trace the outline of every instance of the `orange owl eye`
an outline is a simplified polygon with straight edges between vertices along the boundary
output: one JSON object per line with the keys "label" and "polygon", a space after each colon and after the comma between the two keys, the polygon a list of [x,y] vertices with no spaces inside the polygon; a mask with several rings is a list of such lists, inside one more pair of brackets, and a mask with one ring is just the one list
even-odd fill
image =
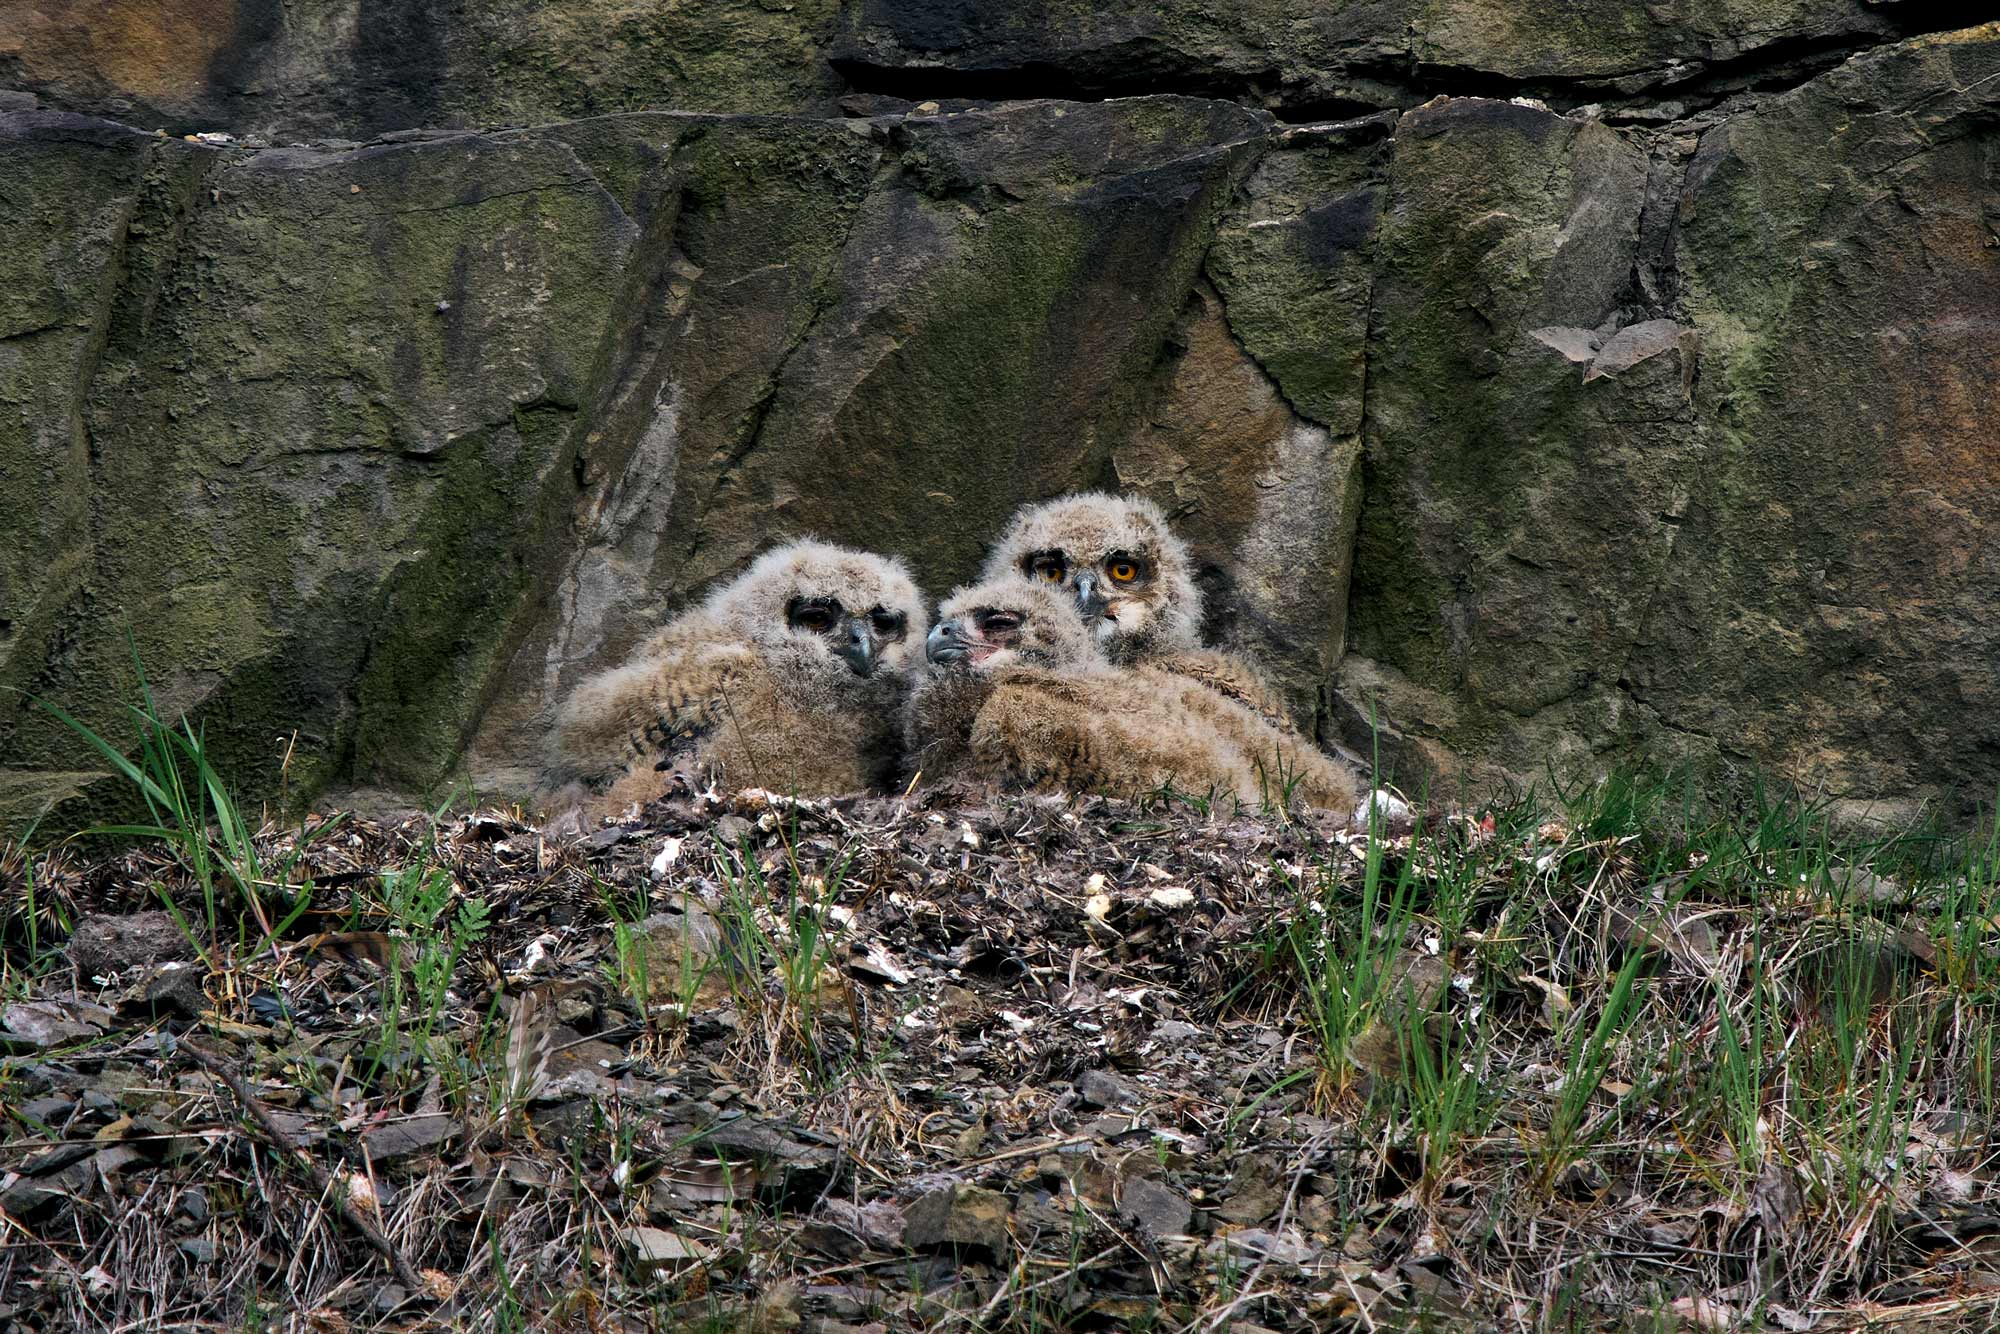
{"label": "orange owl eye", "polygon": [[1064,579],[1067,573],[1066,562],[1059,553],[1047,552],[1030,557],[1027,563],[1027,571],[1031,576],[1047,582],[1058,583]]}
{"label": "orange owl eye", "polygon": [[1133,563],[1126,561],[1115,561],[1109,565],[1108,572],[1113,581],[1120,583],[1128,583],[1134,580],[1138,573],[1137,568]]}

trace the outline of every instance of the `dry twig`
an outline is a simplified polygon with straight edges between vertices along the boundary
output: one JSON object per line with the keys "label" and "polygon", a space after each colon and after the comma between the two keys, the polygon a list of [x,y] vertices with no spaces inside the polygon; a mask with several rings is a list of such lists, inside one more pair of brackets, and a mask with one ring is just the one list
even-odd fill
{"label": "dry twig", "polygon": [[294,1142],[244,1080],[222,1058],[184,1037],[178,1045],[206,1070],[227,1085],[241,1106],[255,1119],[276,1148],[296,1158],[308,1169],[321,1193],[334,1200],[341,1215],[387,1262],[398,1281],[415,1297],[429,1293],[430,1287],[397,1247],[355,1204],[346,1191],[339,1189],[323,1165]]}

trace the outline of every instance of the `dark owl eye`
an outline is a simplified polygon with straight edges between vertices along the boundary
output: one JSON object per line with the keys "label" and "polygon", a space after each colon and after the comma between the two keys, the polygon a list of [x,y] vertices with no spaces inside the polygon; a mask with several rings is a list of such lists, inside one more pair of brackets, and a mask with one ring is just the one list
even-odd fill
{"label": "dark owl eye", "polygon": [[981,632],[987,634],[1010,634],[1018,631],[1021,624],[1021,617],[1013,613],[1001,611],[988,611],[980,614],[979,621]]}
{"label": "dark owl eye", "polygon": [[787,622],[790,627],[812,633],[823,633],[833,626],[840,614],[839,604],[831,599],[796,599],[787,607]]}
{"label": "dark owl eye", "polygon": [[871,624],[877,633],[884,636],[900,633],[906,624],[906,617],[904,613],[891,612],[878,607],[870,616]]}

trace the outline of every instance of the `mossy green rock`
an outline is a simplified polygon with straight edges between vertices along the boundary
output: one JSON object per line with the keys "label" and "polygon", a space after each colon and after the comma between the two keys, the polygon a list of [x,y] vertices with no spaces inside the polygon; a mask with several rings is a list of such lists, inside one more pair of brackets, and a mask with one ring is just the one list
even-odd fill
{"label": "mossy green rock", "polygon": [[[43,294],[19,322],[65,332],[61,357],[24,366],[0,459],[53,502],[22,514],[48,534],[7,550],[8,576],[28,591],[5,657],[7,674],[123,747],[132,741],[137,651],[165,716],[187,715],[246,793],[300,796],[336,779],[425,791],[467,772],[504,789],[531,776],[550,699],[775,538],[808,532],[906,554],[938,591],[975,570],[988,536],[1019,502],[1110,478],[1112,454],[1151,400],[1153,371],[1230,197],[1262,146],[1266,122],[1229,104],[1164,98],[860,122],[654,114],[493,135],[434,135],[355,150],[220,151],[37,114],[22,119],[15,174],[31,185],[20,291]],[[0,724],[12,824],[26,823],[34,795],[70,791],[90,754],[64,726],[17,697]]]}
{"label": "mossy green rock", "polygon": [[[0,827],[15,831],[60,797],[53,829],[112,801],[96,755],[27,698],[36,694],[128,746],[138,658],[166,715],[187,716],[246,795],[297,800],[330,783],[521,793],[534,779],[554,702],[774,540],[810,533],[905,556],[933,595],[968,577],[1015,506],[1077,487],[1121,486],[1159,499],[1194,546],[1217,640],[1258,656],[1326,739],[1383,751],[1406,782],[1472,787],[1635,759],[1685,761],[1710,778],[1775,771],[1860,805],[1990,793],[2000,782],[1996,420],[2000,420],[2000,218],[1993,206],[2000,25],[1885,44],[1783,91],[1652,131],[1512,98],[1446,97],[1327,124],[1287,127],[1234,103],[1178,96],[895,109],[856,119],[651,112],[494,133],[410,132],[373,145],[255,150],[187,142],[46,112],[0,116],[0,520]],[[1473,7],[1427,6],[1432,39]]]}
{"label": "mossy green rock", "polygon": [[1671,339],[1633,367],[1611,374],[1596,358],[1626,320],[1625,289],[1636,262],[1647,165],[1637,149],[1603,125],[1500,101],[1456,98],[1409,112],[1397,126],[1376,250],[1377,270],[1367,353],[1366,494],[1357,544],[1349,639],[1354,653],[1454,702],[1453,749],[1476,754],[1548,755],[1554,739],[1522,732],[1553,709],[1591,713],[1566,731],[1595,736],[1611,725],[1596,690],[1617,678],[1685,501],[1692,350]]}
{"label": "mossy green rock", "polygon": [[120,127],[57,114],[14,116],[0,131],[0,177],[10,184],[0,195],[0,229],[11,241],[0,248],[0,534],[0,687],[19,689],[39,663],[21,647],[39,644],[50,632],[59,610],[79,585],[88,557],[90,444],[80,409],[101,350],[121,255],[141,184],[155,153],[155,140]]}
{"label": "mossy green rock", "polygon": [[830,280],[832,297],[779,375],[755,447],[713,475],[713,499],[696,532],[702,579],[740,562],[775,532],[826,532],[922,560],[927,582],[957,581],[976,571],[990,537],[1022,501],[1105,479],[1110,445],[1129,431],[1148,370],[1197,273],[1222,209],[1262,145],[1263,120],[1227,104],[1160,97],[1086,106],[1035,102],[999,112],[905,119],[892,131],[896,175],[862,203]]}
{"label": "mossy green rock", "polygon": [[1448,784],[1634,760],[1686,762],[1713,778],[1780,773],[1862,810],[1940,798],[1961,809],[2000,784],[2000,644],[1992,426],[2000,381],[2000,272],[1991,189],[2000,27],[1991,25],[1876,50],[1683,144],[1656,141],[1650,161],[1605,127],[1501,102],[1443,101],[1402,117],[1380,229],[1367,363],[1366,481],[1341,692],[1351,741],[1381,718],[1409,767]]}
{"label": "mossy green rock", "polygon": [[660,294],[626,340],[643,351],[638,372],[621,380],[614,427],[586,449],[589,482],[576,519],[584,540],[563,566],[474,750],[475,770],[515,782],[546,730],[546,706],[582,674],[607,666],[697,589],[736,572],[769,542],[810,534],[906,557],[933,596],[976,573],[986,544],[1015,507],[1033,498],[1109,481],[1111,448],[1129,435],[1146,402],[1149,376],[1234,186],[1261,146],[1264,120],[1224,103],[1160,97],[1100,105],[1026,104],[1000,111],[829,124],[768,121],[721,122],[682,157],[690,176],[645,248],[664,262]]}
{"label": "mossy green rock", "polygon": [[1635,693],[1670,728],[1707,739],[1723,755],[1812,779],[1841,797],[1950,797],[1989,805],[2000,786],[2000,332],[2000,136],[2000,23],[1876,51],[1703,136],[1680,199],[1678,254],[1688,318],[1703,340],[1697,406],[1713,432],[1685,525],[1630,669]]}
{"label": "mossy green rock", "polygon": [[[10,239],[0,250],[0,721],[3,739],[29,707],[27,693],[52,684],[50,645],[59,657],[76,651],[67,609],[86,594],[93,563],[93,446],[83,407],[103,351],[129,234],[145,225],[134,216],[150,175],[172,176],[189,154],[123,127],[56,113],[29,113],[0,120],[0,231]],[[53,802],[74,797],[100,775],[78,767],[96,758],[70,746],[54,769],[15,771],[12,751],[0,743],[0,829],[22,827]]]}
{"label": "mossy green rock", "polygon": [[1358,436],[1362,425],[1366,379],[1366,337],[1375,281],[1375,234],[1388,183],[1396,115],[1383,113],[1347,122],[1288,130],[1278,136],[1251,176],[1209,254],[1207,269],[1224,300],[1230,327],[1298,410],[1341,436]]}
{"label": "mossy green rock", "polygon": [[[172,143],[125,177],[108,281],[86,336],[100,346],[69,409],[84,440],[60,480],[85,492],[85,517],[68,541],[60,602],[10,643],[6,674],[119,744],[130,741],[137,653],[166,716],[193,713],[223,769],[251,790],[310,789],[337,771],[420,788],[445,773],[481,705],[480,678],[539,566],[539,551],[573,486],[565,455],[568,426],[590,384],[608,309],[637,229],[571,150],[554,138],[499,138],[460,137],[342,154],[291,150],[235,156]],[[19,697],[0,716],[0,753],[6,765],[74,768],[82,748],[66,728]],[[39,185],[70,168],[74,134],[38,134],[42,149],[17,174]],[[46,454],[49,432],[8,430],[0,457]],[[69,225],[55,220],[40,235],[63,239]]]}

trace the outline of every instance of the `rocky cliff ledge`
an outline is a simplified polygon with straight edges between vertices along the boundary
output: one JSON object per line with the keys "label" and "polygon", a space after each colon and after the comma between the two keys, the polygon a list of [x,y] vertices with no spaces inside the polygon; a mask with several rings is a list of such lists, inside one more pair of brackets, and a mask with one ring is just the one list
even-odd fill
{"label": "rocky cliff ledge", "polygon": [[[121,736],[136,647],[166,708],[189,710],[246,786],[514,784],[546,701],[776,535],[812,532],[901,554],[942,594],[1017,503],[1075,486],[1125,486],[1163,502],[1205,561],[1217,636],[1267,656],[1327,739],[1366,746],[1372,717],[1405,781],[1482,782],[1645,755],[1716,775],[1772,771],[1880,809],[1993,797],[2000,763],[2000,24],[1927,33],[1943,7],[1839,2],[1529,5],[1440,0],[1235,6],[707,3],[642,16],[626,5],[422,7],[183,0],[170,7],[44,5],[1,21],[0,191],[0,686],[44,695]],[[90,781],[91,765],[64,729],[11,694],[0,705],[0,829]]]}

